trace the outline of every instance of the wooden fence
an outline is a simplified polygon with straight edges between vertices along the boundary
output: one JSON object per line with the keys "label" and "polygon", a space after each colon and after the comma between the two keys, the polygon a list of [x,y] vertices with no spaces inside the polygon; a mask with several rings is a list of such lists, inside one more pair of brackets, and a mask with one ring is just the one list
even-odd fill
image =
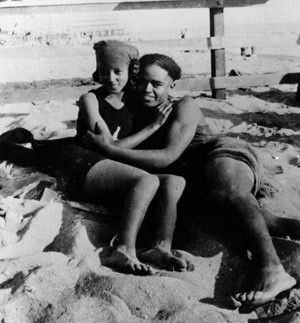
{"label": "wooden fence", "polygon": [[[229,41],[224,34],[224,7],[234,7],[255,5],[265,3],[269,0],[180,0],[150,0],[138,1],[128,0],[124,1],[120,0],[88,0],[84,2],[80,0],[23,0],[19,1],[11,0],[0,2],[0,15],[6,14],[13,9],[15,14],[23,14],[54,11],[54,12],[65,11],[90,10],[124,10],[186,8],[208,8],[210,20],[210,36],[204,40],[211,54],[211,77],[207,78],[190,78],[182,80],[177,84],[176,89],[194,91],[211,90],[213,98],[226,99],[226,90],[231,89],[282,84],[298,84],[296,99],[300,102],[300,73],[276,74],[258,74],[250,76],[226,76],[225,59],[225,48]],[[184,43],[180,39],[181,45]]]}

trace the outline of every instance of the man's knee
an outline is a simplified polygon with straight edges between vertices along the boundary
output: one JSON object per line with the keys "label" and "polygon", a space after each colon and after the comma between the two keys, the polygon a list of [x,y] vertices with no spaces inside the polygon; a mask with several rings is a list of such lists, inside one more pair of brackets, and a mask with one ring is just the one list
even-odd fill
{"label": "man's knee", "polygon": [[210,161],[206,166],[206,177],[209,190],[218,191],[221,196],[234,195],[246,195],[252,191],[255,183],[255,177],[253,172],[249,165],[248,165],[242,161],[234,159],[230,157],[221,157]]}
{"label": "man's knee", "polygon": [[221,208],[225,211],[229,211],[243,216],[247,216],[250,214],[256,214],[260,213],[260,208],[257,201],[252,193],[242,194],[234,190],[232,191],[219,190],[215,190],[209,193],[207,202],[211,207],[219,209]]}
{"label": "man's knee", "polygon": [[213,203],[217,203],[220,205],[232,205],[242,203],[247,200],[247,195],[243,195],[238,191],[234,189],[226,188],[228,189],[215,189],[210,191],[208,195],[208,198],[209,202]]}
{"label": "man's knee", "polygon": [[217,203],[222,203],[222,204],[226,202],[227,201],[229,201],[230,197],[228,193],[224,190],[217,189],[215,190],[211,190],[208,194],[208,201],[212,203],[216,202]]}

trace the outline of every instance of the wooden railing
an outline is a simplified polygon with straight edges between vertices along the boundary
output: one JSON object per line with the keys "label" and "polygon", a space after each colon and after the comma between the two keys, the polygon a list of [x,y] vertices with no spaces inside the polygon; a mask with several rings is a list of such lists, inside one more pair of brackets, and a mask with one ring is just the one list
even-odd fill
{"label": "wooden railing", "polygon": [[[247,6],[261,4],[268,2],[268,0],[183,0],[151,0],[137,1],[129,0],[125,1],[107,0],[88,0],[84,2],[80,0],[24,0],[22,1],[8,0],[0,3],[0,15],[6,14],[13,9],[15,14],[23,14],[53,11],[55,12],[62,11],[103,10],[126,10],[178,8],[209,8],[210,26],[210,37],[198,42],[205,41],[211,54],[211,78],[190,78],[182,80],[175,86],[179,90],[187,90],[192,91],[211,90],[213,98],[226,99],[226,89],[235,89],[240,88],[272,85],[279,84],[300,84],[300,73],[276,74],[258,74],[250,76],[234,76],[226,77],[225,58],[225,49],[228,42],[224,34],[224,7],[232,7]],[[298,85],[298,89],[296,98],[300,101],[300,85]],[[180,40],[182,46],[184,41]]]}

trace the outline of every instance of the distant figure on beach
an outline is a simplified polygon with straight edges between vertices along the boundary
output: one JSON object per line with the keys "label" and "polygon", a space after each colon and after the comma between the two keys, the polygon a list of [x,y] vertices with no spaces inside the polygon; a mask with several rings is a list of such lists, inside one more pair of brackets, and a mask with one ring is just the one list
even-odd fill
{"label": "distant figure on beach", "polygon": [[187,29],[185,28],[181,30],[180,33],[181,39],[185,39],[187,31]]}
{"label": "distant figure on beach", "polygon": [[197,203],[205,203],[212,207],[219,206],[219,211],[231,217],[252,254],[248,274],[240,291],[232,296],[237,306],[245,305],[257,306],[272,300],[280,293],[291,288],[296,284],[296,280],[285,271],[276,253],[269,231],[274,235],[283,236],[288,235],[293,238],[300,239],[300,221],[295,219],[289,219],[277,217],[260,208],[255,197],[260,184],[261,168],[259,157],[251,145],[243,141],[231,138],[218,138],[211,135],[201,113],[191,98],[186,97],[177,102],[172,100],[169,94],[176,80],[180,78],[180,68],[170,57],[159,54],[144,55],[140,60],[140,74],[137,90],[137,106],[140,127],[144,127],[155,118],[156,109],[162,104],[172,103],[172,110],[163,126],[136,149],[124,148],[117,145],[107,137],[105,133],[99,134],[88,131],[85,139],[96,148],[105,152],[106,156],[114,160],[145,169],[152,172],[160,172],[180,175],[184,177],[187,183],[185,191]]}
{"label": "distant figure on beach", "polygon": [[[135,245],[137,236],[145,216],[151,207],[153,217],[151,222],[156,223],[156,230],[153,234],[153,243],[150,249],[140,255],[148,263],[171,270],[181,271],[193,269],[192,258],[178,251],[175,255],[170,252],[177,213],[177,204],[183,192],[185,185],[185,180],[180,176],[169,174],[152,174],[138,167],[112,160],[104,156],[99,148],[92,150],[86,146],[83,137],[87,131],[93,132],[97,135],[105,137],[109,144],[124,149],[133,149],[158,130],[166,121],[172,109],[171,105],[167,102],[155,107],[155,117],[138,131],[134,133],[134,114],[129,104],[128,97],[137,75],[138,51],[135,47],[119,41],[110,40],[96,43],[94,47],[96,53],[97,67],[94,77],[102,86],[81,96],[79,103],[80,107],[77,122],[77,136],[73,138],[39,142],[33,139],[33,135],[24,129],[17,129],[0,136],[0,143],[32,141],[34,148],[33,152],[21,147],[20,162],[26,154],[26,165],[36,163],[39,169],[49,174],[56,176],[60,182],[65,182],[64,191],[69,198],[77,200],[102,201],[122,201],[122,217],[117,236],[112,241],[111,254],[100,260],[102,264],[130,273],[139,275],[152,274],[153,270],[150,266],[143,263],[137,258]],[[1,155],[13,161],[18,157],[18,147],[6,147],[2,144]]]}

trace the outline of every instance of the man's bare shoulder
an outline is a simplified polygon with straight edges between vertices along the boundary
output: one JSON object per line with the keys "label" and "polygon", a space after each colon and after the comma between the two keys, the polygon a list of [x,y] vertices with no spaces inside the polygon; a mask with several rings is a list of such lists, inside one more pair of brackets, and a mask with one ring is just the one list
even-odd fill
{"label": "man's bare shoulder", "polygon": [[179,100],[175,102],[174,103],[173,107],[174,111],[174,115],[175,119],[179,119],[183,121],[197,123],[200,121],[200,117],[199,110],[194,99],[193,98],[188,96],[184,96]]}

